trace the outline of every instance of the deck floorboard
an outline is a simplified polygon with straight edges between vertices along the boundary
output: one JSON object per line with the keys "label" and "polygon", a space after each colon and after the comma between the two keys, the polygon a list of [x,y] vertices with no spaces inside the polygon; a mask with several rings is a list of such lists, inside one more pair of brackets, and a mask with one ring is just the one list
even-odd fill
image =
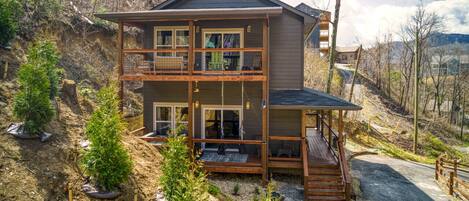
{"label": "deck floorboard", "polygon": [[307,139],[309,151],[308,155],[309,163],[310,166],[319,165],[337,165],[337,162],[334,156],[329,149],[326,141],[322,138],[320,133],[315,129],[308,129],[307,132]]}

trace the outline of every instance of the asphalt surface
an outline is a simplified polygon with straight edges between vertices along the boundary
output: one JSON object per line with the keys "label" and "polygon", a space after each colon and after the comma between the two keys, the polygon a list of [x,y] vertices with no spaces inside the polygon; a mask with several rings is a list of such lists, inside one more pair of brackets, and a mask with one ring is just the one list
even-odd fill
{"label": "asphalt surface", "polygon": [[358,178],[360,182],[361,195],[358,195],[357,200],[382,201],[425,201],[430,200],[444,201],[452,199],[446,193],[442,191],[434,179],[434,168],[431,166],[392,158],[384,156],[374,155],[364,155],[352,159],[352,174],[354,178]]}

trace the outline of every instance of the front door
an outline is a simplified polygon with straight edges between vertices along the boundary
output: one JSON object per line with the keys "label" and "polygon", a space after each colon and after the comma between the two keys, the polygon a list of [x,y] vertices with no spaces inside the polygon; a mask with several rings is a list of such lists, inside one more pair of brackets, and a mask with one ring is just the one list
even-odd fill
{"label": "front door", "polygon": [[[207,139],[233,139],[237,140],[242,139],[242,133],[240,129],[240,125],[242,116],[241,106],[237,107],[231,107],[227,108],[219,107],[207,107],[203,108],[202,138]],[[234,145],[226,144],[224,145],[212,143],[203,143],[201,147],[205,150],[209,150],[213,151],[223,149],[227,151],[239,151],[238,145]]]}

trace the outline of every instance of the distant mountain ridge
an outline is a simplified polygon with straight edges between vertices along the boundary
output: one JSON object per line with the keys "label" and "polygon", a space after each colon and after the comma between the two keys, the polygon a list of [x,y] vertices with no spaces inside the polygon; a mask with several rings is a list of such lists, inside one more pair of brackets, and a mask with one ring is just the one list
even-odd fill
{"label": "distant mountain ridge", "polygon": [[469,34],[446,33],[436,33],[429,38],[430,46],[433,47],[442,46],[456,43],[463,44],[469,44]]}

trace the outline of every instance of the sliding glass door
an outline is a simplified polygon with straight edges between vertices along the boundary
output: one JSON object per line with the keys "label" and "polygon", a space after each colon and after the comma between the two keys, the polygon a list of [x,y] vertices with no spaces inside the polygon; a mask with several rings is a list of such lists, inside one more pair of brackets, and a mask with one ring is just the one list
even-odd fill
{"label": "sliding glass door", "polygon": [[[243,42],[244,43],[243,35],[244,31],[243,29],[204,29],[203,34],[203,47],[207,49],[228,48],[244,48]],[[203,69],[211,71],[220,71],[224,70],[231,71],[240,70],[242,66],[243,59],[243,53],[240,51],[212,51],[208,50],[207,52],[204,52],[202,57],[203,61]]]}
{"label": "sliding glass door", "polygon": [[[203,109],[202,138],[207,139],[242,139],[242,133],[240,129],[240,125],[242,116],[241,112],[241,107],[219,108],[221,107],[207,107]],[[208,150],[217,150],[221,144],[207,143],[202,144],[202,148]],[[238,145],[225,145],[226,149],[234,151],[239,151]]]}

